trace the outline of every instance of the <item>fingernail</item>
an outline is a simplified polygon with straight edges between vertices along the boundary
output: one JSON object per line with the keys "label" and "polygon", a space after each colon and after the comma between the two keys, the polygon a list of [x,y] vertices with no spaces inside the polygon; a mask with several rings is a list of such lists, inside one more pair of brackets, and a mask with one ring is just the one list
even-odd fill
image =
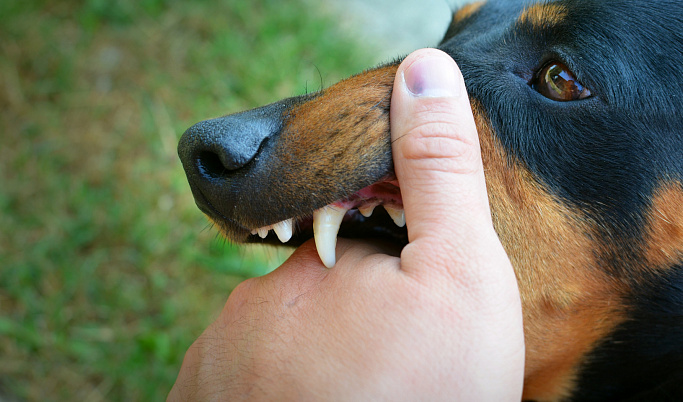
{"label": "fingernail", "polygon": [[430,56],[419,59],[412,64],[403,72],[403,78],[406,86],[410,93],[417,97],[455,97],[459,95],[461,82],[458,78],[455,68],[450,60],[443,57],[428,57]]}

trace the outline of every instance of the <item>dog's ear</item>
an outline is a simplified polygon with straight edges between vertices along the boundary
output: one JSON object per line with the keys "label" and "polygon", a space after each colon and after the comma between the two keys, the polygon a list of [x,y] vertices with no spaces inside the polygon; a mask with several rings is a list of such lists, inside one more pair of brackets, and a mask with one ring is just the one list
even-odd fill
{"label": "dog's ear", "polygon": [[451,1],[450,4],[452,11],[453,9],[453,14],[451,22],[441,43],[443,43],[447,41],[465,28],[472,19],[472,18],[486,2],[484,1],[476,1],[464,5],[458,8]]}

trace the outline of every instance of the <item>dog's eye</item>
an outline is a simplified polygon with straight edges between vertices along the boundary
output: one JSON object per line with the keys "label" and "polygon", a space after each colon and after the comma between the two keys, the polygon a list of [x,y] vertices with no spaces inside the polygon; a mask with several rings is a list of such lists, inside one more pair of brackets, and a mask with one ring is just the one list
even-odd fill
{"label": "dog's eye", "polygon": [[570,101],[584,99],[590,96],[591,92],[580,83],[569,69],[563,64],[559,62],[550,62],[543,67],[536,75],[531,84],[532,88],[547,98],[558,101]]}

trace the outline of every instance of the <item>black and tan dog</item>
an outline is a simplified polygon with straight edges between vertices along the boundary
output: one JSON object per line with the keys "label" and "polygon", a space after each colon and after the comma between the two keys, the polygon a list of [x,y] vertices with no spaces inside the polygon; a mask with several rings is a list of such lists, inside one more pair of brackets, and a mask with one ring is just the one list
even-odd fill
{"label": "black and tan dog", "polygon": [[[457,61],[465,78],[479,131],[494,225],[515,267],[523,301],[527,353],[524,398],[531,400],[683,400],[683,76],[683,3],[678,0],[566,0],[538,3],[493,0],[467,5],[456,13],[440,47]],[[179,152],[198,206],[230,239],[241,242],[281,240],[296,246],[315,235],[319,253],[327,266],[333,265],[336,234],[347,237],[382,237],[405,245],[406,239],[399,188],[392,171],[389,126],[390,95],[399,60],[341,82],[325,90],[195,125],[180,139]]]}

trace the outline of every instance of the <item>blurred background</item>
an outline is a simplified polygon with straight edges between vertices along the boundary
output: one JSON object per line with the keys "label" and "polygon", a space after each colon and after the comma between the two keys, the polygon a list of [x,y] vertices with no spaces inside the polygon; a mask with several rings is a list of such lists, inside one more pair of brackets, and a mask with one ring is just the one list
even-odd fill
{"label": "blurred background", "polygon": [[[173,384],[186,349],[219,312],[232,288],[244,278],[266,273],[288,254],[276,248],[241,249],[222,240],[195,206],[175,151],[182,132],[198,120],[224,115],[321,88],[396,55],[437,42],[449,19],[446,2],[403,1],[203,0],[190,2],[177,0],[5,0],[0,2],[0,401],[101,400],[163,400]],[[404,19],[387,18],[387,13],[400,13]],[[417,17],[416,10],[433,16]]]}

